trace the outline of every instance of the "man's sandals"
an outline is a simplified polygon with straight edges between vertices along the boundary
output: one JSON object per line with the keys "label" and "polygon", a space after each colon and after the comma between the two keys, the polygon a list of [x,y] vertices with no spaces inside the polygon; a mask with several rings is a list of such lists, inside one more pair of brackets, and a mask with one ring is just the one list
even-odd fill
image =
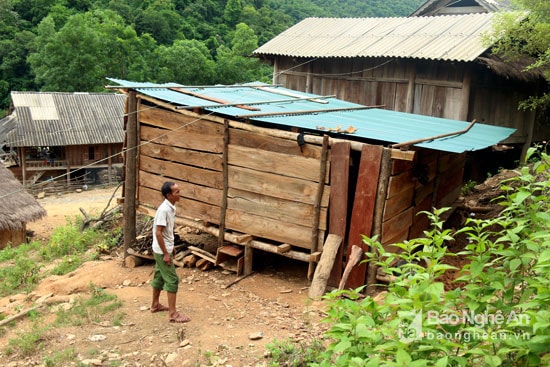
{"label": "man's sandals", "polygon": [[191,320],[189,317],[179,313],[180,312],[177,312],[171,316],[169,321],[173,323],[185,323],[191,321]]}
{"label": "man's sandals", "polygon": [[169,307],[163,305],[159,303],[155,308],[151,307],[150,309],[151,313],[161,312],[168,311],[169,311]]}

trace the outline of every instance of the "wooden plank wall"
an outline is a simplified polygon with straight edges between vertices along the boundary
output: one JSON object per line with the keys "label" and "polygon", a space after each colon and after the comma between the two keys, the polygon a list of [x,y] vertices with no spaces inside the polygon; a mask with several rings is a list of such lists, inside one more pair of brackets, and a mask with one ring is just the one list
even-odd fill
{"label": "wooden plank wall", "polygon": [[[304,249],[311,249],[314,207],[321,165],[321,146],[307,144],[300,149],[296,142],[253,132],[229,128],[227,208],[225,215],[225,229],[248,234],[261,238],[289,244]],[[160,109],[144,109],[140,114],[140,126],[139,183],[138,196],[140,205],[155,207],[162,201],[159,190],[163,182],[169,180],[175,181],[180,187],[181,199],[178,203],[178,215],[220,225],[223,190],[223,125],[208,120],[197,120],[193,117]],[[327,173],[319,216],[319,243],[315,244],[321,248],[327,226],[327,214],[330,191]]]}
{"label": "wooden plank wall", "polygon": [[[523,143],[531,137],[533,141],[547,140],[550,135],[550,127],[535,122],[535,112],[518,110],[517,105],[539,88],[536,84],[521,83],[492,74],[487,68],[478,65],[420,60],[406,60],[371,58],[367,59],[355,58],[323,59],[313,61],[309,63],[304,59],[295,59],[284,57],[278,57],[277,62],[281,73],[278,77],[278,82],[287,88],[306,92],[308,74],[311,81],[308,92],[323,95],[335,95],[340,99],[369,106],[383,105],[385,109],[453,119],[471,121],[475,119],[480,122],[493,125],[511,127],[518,130],[504,143]],[[463,84],[467,73],[471,74],[471,87],[463,89]],[[413,96],[406,94],[410,85]],[[413,102],[408,110],[407,101]]]}
{"label": "wooden plank wall", "polygon": [[[426,215],[418,214],[422,211],[430,211],[435,207],[439,208],[452,206],[461,193],[462,183],[462,177],[464,172],[465,154],[448,153],[421,149],[416,152],[416,158],[414,162],[394,160],[392,166],[392,172],[389,182],[382,223],[382,244],[390,244],[409,239],[423,236],[423,231],[429,228],[430,224]],[[388,246],[389,251],[395,250]]]}
{"label": "wooden plank wall", "polygon": [[[382,222],[382,230],[381,241],[384,245],[398,242],[407,239],[413,219],[413,202],[415,182],[413,179],[413,162],[398,160],[393,160],[391,174],[389,179],[385,204]],[[395,251],[392,247],[388,246],[387,251]]]}

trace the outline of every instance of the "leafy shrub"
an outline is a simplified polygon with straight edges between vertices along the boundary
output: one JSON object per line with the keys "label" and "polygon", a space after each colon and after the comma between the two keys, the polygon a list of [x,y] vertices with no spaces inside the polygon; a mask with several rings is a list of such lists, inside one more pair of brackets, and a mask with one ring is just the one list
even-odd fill
{"label": "leafy shrub", "polygon": [[316,366],[537,366],[550,364],[550,260],[550,158],[542,152],[540,161],[521,168],[520,175],[508,181],[519,181],[520,185],[504,185],[505,195],[500,199],[504,208],[500,217],[488,220],[468,219],[465,227],[458,232],[467,236],[469,242],[463,253],[470,261],[461,271],[457,281],[466,285],[446,292],[438,279],[450,266],[442,263],[443,256],[450,256],[445,245],[457,235],[443,229],[439,216],[443,210],[435,210],[434,214],[426,213],[432,221],[433,229],[426,232],[426,238],[407,241],[397,245],[402,253],[388,253],[376,239],[364,238],[365,243],[378,249],[379,256],[367,260],[380,266],[384,272],[395,277],[385,297],[377,302],[371,296],[359,301],[358,291],[334,292],[326,297],[330,300],[327,320],[332,326],[326,335],[333,340],[326,351],[320,355]]}
{"label": "leafy shrub", "polygon": [[[520,167],[519,176],[510,179],[503,184],[504,195],[499,199],[504,209],[498,218],[483,220],[470,218],[456,234],[444,228],[440,217],[445,208],[423,213],[431,219],[432,229],[425,232],[425,238],[409,240],[395,245],[400,249],[399,253],[386,251],[376,238],[363,238],[364,242],[378,251],[376,257],[369,253],[367,261],[378,266],[394,279],[387,287],[387,293],[381,297],[361,297],[361,288],[351,291],[334,291],[327,295],[328,307],[326,320],[331,326],[326,335],[330,342],[326,350],[311,358],[310,366],[326,367],[331,366],[438,366],[545,366],[550,365],[550,208],[550,158],[545,152],[539,152],[541,159],[528,166]],[[440,277],[452,267],[443,262],[444,257],[452,255],[445,246],[458,235],[466,236],[468,243],[462,253],[470,262],[459,271],[459,287],[446,292]],[[531,158],[536,150],[530,149],[527,159]]]}

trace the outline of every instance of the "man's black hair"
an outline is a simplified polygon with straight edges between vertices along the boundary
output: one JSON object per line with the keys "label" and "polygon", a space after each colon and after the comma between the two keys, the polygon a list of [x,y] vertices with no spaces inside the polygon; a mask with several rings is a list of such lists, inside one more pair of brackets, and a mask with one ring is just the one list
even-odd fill
{"label": "man's black hair", "polygon": [[167,198],[167,195],[172,192],[172,188],[175,184],[174,182],[168,181],[164,183],[161,188],[161,192],[164,197]]}

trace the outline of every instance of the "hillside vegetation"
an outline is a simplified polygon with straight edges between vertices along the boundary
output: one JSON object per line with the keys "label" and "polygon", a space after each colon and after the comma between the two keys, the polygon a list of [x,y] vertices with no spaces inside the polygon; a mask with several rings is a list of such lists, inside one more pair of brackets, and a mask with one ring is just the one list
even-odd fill
{"label": "hillside vegetation", "polygon": [[93,92],[104,91],[105,78],[110,77],[138,81],[163,82],[177,82],[189,85],[212,84],[216,83],[229,84],[259,80],[270,81],[272,68],[249,56],[252,51],[278,34],[306,17],[347,17],[406,16],[421,4],[422,0],[363,1],[313,0],[46,0],[0,0],[0,112],[8,108],[10,91],[38,91]]}

